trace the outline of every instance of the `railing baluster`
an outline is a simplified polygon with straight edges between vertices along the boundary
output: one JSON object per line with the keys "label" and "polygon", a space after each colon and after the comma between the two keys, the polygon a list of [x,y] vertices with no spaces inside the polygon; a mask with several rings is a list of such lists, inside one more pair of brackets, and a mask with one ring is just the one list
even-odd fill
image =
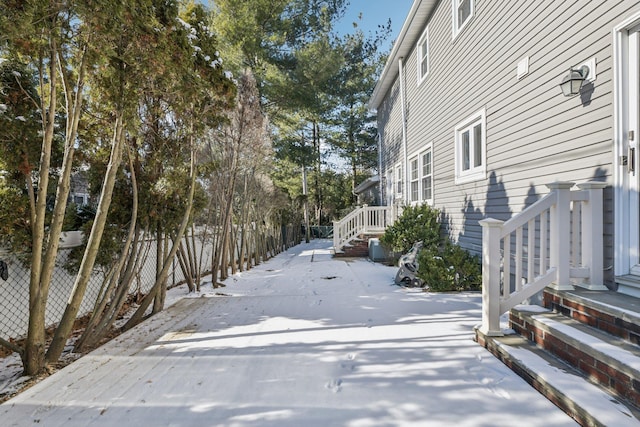
{"label": "railing baluster", "polygon": [[535,225],[536,223],[535,218],[528,222],[527,231],[527,242],[528,246],[527,263],[527,283],[533,283],[535,276],[535,253],[536,231]]}
{"label": "railing baluster", "polygon": [[580,237],[581,208],[582,204],[577,201],[572,201],[571,223],[571,255],[570,257],[572,266],[576,267],[580,266],[579,249],[580,242],[579,235]]}
{"label": "railing baluster", "polygon": [[547,272],[548,268],[547,260],[549,255],[548,252],[548,210],[544,210],[540,215],[540,270],[539,275],[543,275]]}
{"label": "railing baluster", "polygon": [[516,243],[515,266],[515,290],[519,292],[522,288],[522,260],[523,238],[523,231],[522,227],[518,227],[516,231]]}
{"label": "railing baluster", "polygon": [[502,294],[506,297],[511,294],[511,280],[510,276],[511,266],[511,235],[507,234],[503,240],[503,290]]}

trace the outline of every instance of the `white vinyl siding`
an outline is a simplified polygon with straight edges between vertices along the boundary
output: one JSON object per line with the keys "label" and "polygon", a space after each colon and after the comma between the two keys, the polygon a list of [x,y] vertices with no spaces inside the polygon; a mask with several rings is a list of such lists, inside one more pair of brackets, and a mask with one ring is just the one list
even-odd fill
{"label": "white vinyl siding", "polygon": [[417,56],[418,72],[417,70],[418,81],[419,85],[427,76],[429,72],[429,50],[428,31],[428,27],[423,33],[420,39],[416,50]]}
{"label": "white vinyl siding", "polygon": [[455,176],[456,184],[460,184],[472,181],[480,180],[486,178],[486,114],[483,109],[457,126],[455,130]]}
{"label": "white vinyl siding", "polygon": [[[439,2],[420,20],[417,15],[412,23],[415,36],[402,45],[405,68],[406,148],[409,158],[426,152],[426,143],[432,143],[432,205],[448,215],[446,229],[465,248],[479,254],[482,247],[482,230],[477,221],[490,217],[505,221],[549,192],[545,185],[558,180],[581,182],[597,179],[612,185],[605,190],[605,265],[613,265],[614,229],[613,128],[614,81],[619,70],[613,65],[612,28],[640,7],[636,2],[619,0],[583,3],[542,0],[533,2],[489,1],[469,3],[471,15],[457,38],[451,38],[460,1]],[[487,112],[484,133],[486,176],[473,180],[469,176],[456,178],[455,129],[474,113],[484,108]],[[384,169],[388,170],[403,161],[405,152],[401,142],[403,122],[396,57],[389,64],[388,74],[394,79],[377,108],[379,127],[386,131],[383,149]],[[598,80],[594,82],[591,96],[564,98],[558,86],[568,69],[593,57],[597,58]],[[429,75],[419,85],[418,42],[428,27]],[[529,75],[517,80],[517,64],[529,56]],[[421,185],[421,199],[426,200],[425,186]],[[607,270],[610,280],[613,270]]]}

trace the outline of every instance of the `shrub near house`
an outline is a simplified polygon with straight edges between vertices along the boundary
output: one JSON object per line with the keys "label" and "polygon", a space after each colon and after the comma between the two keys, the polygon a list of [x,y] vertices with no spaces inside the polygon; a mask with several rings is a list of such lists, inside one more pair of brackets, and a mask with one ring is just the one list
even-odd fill
{"label": "shrub near house", "polygon": [[424,248],[418,256],[418,266],[417,277],[421,279],[430,290],[438,292],[480,290],[482,279],[480,263],[476,256],[471,255],[468,251],[453,243],[446,237],[443,243],[439,248]]}
{"label": "shrub near house", "polygon": [[425,204],[405,208],[402,214],[394,224],[388,228],[380,239],[381,243],[394,252],[407,253],[415,242],[423,241],[423,248],[418,255],[418,268],[417,275],[430,290],[439,292],[473,290],[479,290],[481,286],[481,267],[478,259],[459,246],[453,243],[447,235],[442,232],[439,211]]}

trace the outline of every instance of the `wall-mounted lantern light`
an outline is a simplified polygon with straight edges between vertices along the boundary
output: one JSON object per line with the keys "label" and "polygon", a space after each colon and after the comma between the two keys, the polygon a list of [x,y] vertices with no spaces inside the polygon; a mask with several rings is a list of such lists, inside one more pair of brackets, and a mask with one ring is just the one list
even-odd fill
{"label": "wall-mounted lantern light", "polygon": [[587,65],[582,65],[580,68],[576,69],[571,68],[568,74],[564,77],[560,86],[564,95],[566,96],[570,96],[579,94],[582,86],[585,81],[589,75],[590,70]]}

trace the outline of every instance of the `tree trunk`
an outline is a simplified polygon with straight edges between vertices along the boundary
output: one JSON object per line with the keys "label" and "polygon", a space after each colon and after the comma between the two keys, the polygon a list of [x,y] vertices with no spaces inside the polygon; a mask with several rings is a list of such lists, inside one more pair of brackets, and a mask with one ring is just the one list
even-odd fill
{"label": "tree trunk", "polygon": [[308,196],[307,189],[307,175],[306,168],[304,165],[302,170],[303,174],[303,186],[304,208],[304,212],[305,234],[305,242],[308,243],[310,242],[310,229],[309,231],[310,226],[309,215]]}
{"label": "tree trunk", "polygon": [[189,293],[196,292],[196,287],[192,278],[190,268],[189,270],[188,263],[189,265],[188,256],[184,248],[184,245],[181,243],[177,252],[177,256],[180,268],[183,273],[185,280],[187,284]]}
{"label": "tree trunk", "polygon": [[[57,101],[57,52],[58,48],[54,37],[50,37],[49,51],[50,55],[49,62],[50,89],[46,107],[41,109],[42,121],[44,129],[41,153],[37,196],[30,190],[30,204],[32,208],[32,251],[29,293],[29,320],[27,336],[22,358],[25,375],[35,375],[41,372],[45,366],[45,321],[46,291],[49,283],[42,283],[41,278],[43,269],[42,260],[44,241],[47,191],[49,179],[50,165]],[[46,93],[42,68],[40,74],[41,93]],[[27,180],[27,185],[31,185],[29,176]]]}
{"label": "tree trunk", "polygon": [[[163,261],[163,267],[153,287],[142,300],[139,307],[127,323],[123,326],[122,330],[125,331],[138,324],[144,317],[145,312],[160,290],[160,288],[166,281],[172,261],[175,256],[178,249],[178,245],[173,243],[169,252]],[[190,220],[193,204],[193,200],[195,192],[197,174],[195,164],[195,155],[193,145],[193,139],[192,137],[191,168],[191,179],[186,208],[174,242],[180,241],[184,235]]]}
{"label": "tree trunk", "polygon": [[[156,289],[155,296],[153,301],[152,314],[155,314],[163,310],[166,297],[166,291],[168,275],[168,270],[167,273],[163,278],[159,274],[157,278],[160,284]],[[171,266],[178,250],[174,251],[174,256],[166,259],[163,263],[163,255],[169,253],[169,237],[163,234],[161,238],[159,238],[157,243],[159,252],[158,255],[158,267],[156,271],[161,272],[163,269],[163,264],[166,263]],[[177,238],[172,242],[172,246],[179,248],[179,244],[183,238]]]}
{"label": "tree trunk", "polygon": [[56,330],[51,344],[46,355],[46,361],[53,364],[60,358],[66,342],[70,334],[92,272],[107,218],[117,173],[121,161],[124,132],[123,113],[119,112],[116,119],[111,151],[111,155],[103,183],[101,194],[96,214],[78,274],[75,281],[70,300],[67,304],[62,318]]}

